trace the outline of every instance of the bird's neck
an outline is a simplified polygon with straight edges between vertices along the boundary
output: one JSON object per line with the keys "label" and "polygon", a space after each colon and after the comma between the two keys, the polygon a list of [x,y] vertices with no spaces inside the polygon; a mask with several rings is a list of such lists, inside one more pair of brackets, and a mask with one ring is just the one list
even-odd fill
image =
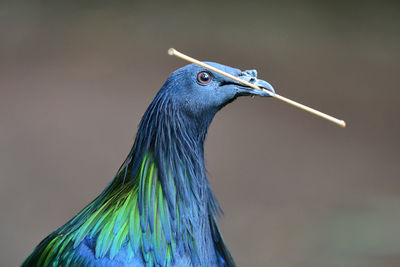
{"label": "bird's neck", "polygon": [[181,202],[183,206],[189,209],[197,211],[197,215],[208,215],[210,212],[214,214],[219,212],[219,206],[213,195],[208,181],[206,177],[206,170],[204,164],[204,142],[208,128],[214,114],[205,115],[200,118],[195,118],[183,113],[170,99],[157,95],[145,113],[141,121],[135,141],[134,145],[128,157],[132,164],[132,176],[138,171],[143,157],[147,153],[152,153],[154,157],[155,163],[158,168],[158,178],[162,186],[166,200],[171,207],[175,207],[176,202]]}

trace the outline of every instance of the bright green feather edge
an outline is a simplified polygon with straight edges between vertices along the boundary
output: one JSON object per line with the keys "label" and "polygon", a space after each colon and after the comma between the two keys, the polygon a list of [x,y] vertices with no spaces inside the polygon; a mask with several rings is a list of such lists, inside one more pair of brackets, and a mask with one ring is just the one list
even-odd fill
{"label": "bright green feather edge", "polygon": [[[86,265],[85,259],[77,254],[75,250],[86,237],[96,238],[95,257],[100,258],[107,256],[112,261],[122,247],[126,246],[128,253],[127,257],[131,259],[141,252],[147,266],[152,266],[156,263],[161,266],[169,266],[176,251],[176,237],[174,233],[184,233],[181,237],[184,242],[192,248],[196,246],[193,239],[189,233],[188,229],[181,229],[178,205],[175,210],[175,220],[173,220],[168,208],[160,182],[157,176],[158,171],[152,153],[147,153],[144,158],[135,178],[128,181],[124,181],[131,173],[125,173],[130,162],[124,163],[110,187],[69,222],[45,239],[25,261],[23,266],[66,266],[78,264]],[[139,203],[143,203],[143,213],[139,214]]]}

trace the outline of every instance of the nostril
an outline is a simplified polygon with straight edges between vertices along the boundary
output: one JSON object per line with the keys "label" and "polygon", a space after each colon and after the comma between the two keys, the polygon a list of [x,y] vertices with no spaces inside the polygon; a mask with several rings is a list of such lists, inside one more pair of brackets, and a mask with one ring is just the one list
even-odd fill
{"label": "nostril", "polygon": [[257,76],[257,71],[255,70],[246,70],[246,72],[245,70],[246,74],[256,78]]}

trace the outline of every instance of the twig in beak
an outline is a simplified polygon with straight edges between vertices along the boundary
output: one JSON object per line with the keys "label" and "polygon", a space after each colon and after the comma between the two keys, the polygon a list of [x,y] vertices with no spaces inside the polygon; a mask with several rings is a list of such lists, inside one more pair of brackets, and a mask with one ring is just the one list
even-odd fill
{"label": "twig in beak", "polygon": [[176,56],[182,59],[193,63],[201,66],[215,72],[220,74],[245,85],[252,88],[266,91],[273,97],[287,103],[309,112],[320,117],[330,121],[344,128],[346,124],[344,120],[340,120],[327,114],[321,112],[312,108],[299,103],[279,95],[266,89],[257,86],[241,79],[223,71],[209,65],[193,58],[181,53],[173,48],[168,49],[168,54],[171,55]]}

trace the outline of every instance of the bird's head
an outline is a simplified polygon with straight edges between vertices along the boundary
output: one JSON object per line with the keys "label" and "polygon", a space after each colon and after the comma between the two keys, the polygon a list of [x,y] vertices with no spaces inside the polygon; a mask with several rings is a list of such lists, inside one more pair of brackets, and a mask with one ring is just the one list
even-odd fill
{"label": "bird's head", "polygon": [[[254,89],[231,79],[202,67],[195,64],[189,64],[177,70],[171,74],[163,88],[168,95],[179,107],[182,110],[192,117],[203,117],[209,115],[213,116],[217,111],[240,96],[252,96],[254,95],[266,97],[272,96],[264,90]],[[210,62],[205,63],[224,71],[234,76],[268,90],[274,92],[274,88],[267,82],[257,78],[257,70],[248,70],[244,71],[216,63]]]}
{"label": "bird's head", "polygon": [[[206,62],[210,65],[254,85],[268,90],[254,89],[239,83],[231,79],[200,66],[192,64],[183,67],[172,73],[155,97],[146,111],[140,123],[134,145],[129,155],[134,160],[131,166],[136,166],[132,173],[136,173],[145,154],[150,151],[154,156],[159,172],[159,178],[162,182],[170,203],[174,203],[176,199],[174,191],[178,192],[187,203],[192,203],[192,199],[200,200],[201,195],[207,197],[211,195],[201,193],[204,188],[208,188],[204,163],[204,142],[208,128],[214,116],[220,109],[240,96],[249,96],[254,95],[267,97],[272,96],[267,92],[275,93],[271,85],[265,81],[257,79],[257,72],[253,70],[243,71],[216,63]],[[217,204],[211,204],[216,210]],[[171,181],[176,182],[171,187]],[[186,175],[191,176],[188,180]]]}

